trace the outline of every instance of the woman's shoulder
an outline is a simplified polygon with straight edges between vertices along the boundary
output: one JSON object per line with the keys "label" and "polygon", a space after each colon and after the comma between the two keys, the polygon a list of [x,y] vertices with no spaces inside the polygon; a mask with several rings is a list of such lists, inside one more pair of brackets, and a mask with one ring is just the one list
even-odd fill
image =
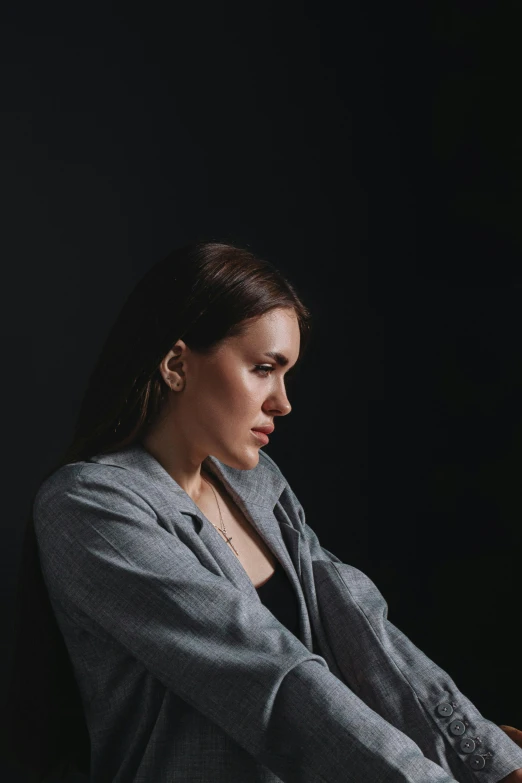
{"label": "woman's shoulder", "polygon": [[39,520],[44,520],[49,514],[70,502],[72,498],[81,496],[98,488],[102,491],[111,487],[129,487],[129,482],[123,474],[125,472],[110,464],[105,464],[89,460],[83,460],[65,464],[58,467],[46,476],[41,482],[34,496],[32,507],[34,520],[37,526]]}
{"label": "woman's shoulder", "polygon": [[114,466],[89,460],[82,460],[61,465],[55,469],[43,479],[38,488],[36,495],[38,499],[50,493],[59,492],[80,484],[84,478],[100,476],[101,478],[111,476],[116,476],[117,474],[114,470]]}
{"label": "woman's shoulder", "polygon": [[85,463],[81,462],[75,462],[59,466],[46,476],[41,482],[36,493],[34,503],[39,505],[44,499],[66,489],[66,487],[74,485],[77,481],[82,468]]}

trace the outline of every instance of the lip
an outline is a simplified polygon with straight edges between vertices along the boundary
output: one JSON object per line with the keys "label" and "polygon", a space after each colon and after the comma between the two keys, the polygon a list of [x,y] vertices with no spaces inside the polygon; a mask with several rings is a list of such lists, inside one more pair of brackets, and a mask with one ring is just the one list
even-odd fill
{"label": "lip", "polygon": [[269,434],[273,432],[275,428],[274,425],[265,425],[260,427],[252,428],[252,430],[257,432],[261,432],[268,435]]}
{"label": "lip", "polygon": [[269,443],[269,439],[267,434],[258,430],[251,429],[251,431],[258,440],[264,445],[268,444]]}

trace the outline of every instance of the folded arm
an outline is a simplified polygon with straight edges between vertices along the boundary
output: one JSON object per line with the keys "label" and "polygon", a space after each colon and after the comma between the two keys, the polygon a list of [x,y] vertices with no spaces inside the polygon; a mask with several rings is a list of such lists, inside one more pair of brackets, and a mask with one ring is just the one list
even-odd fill
{"label": "folded arm", "polygon": [[123,470],[105,465],[92,464],[68,467],[42,485],[34,503],[34,516],[43,574],[50,594],[83,628],[118,641],[169,689],[222,728],[238,744],[287,783],[358,783],[362,780],[385,780],[389,783],[454,783],[453,776],[425,756],[412,738],[391,724],[329,671],[323,658],[311,652],[262,605],[234,586],[228,579],[204,567],[190,547],[165,528],[147,501],[147,487],[130,486]]}
{"label": "folded arm", "polygon": [[303,549],[310,554],[321,620],[337,665],[347,686],[376,712],[415,741],[426,756],[444,768],[459,781],[494,783],[520,781],[522,765],[522,750],[500,727],[483,717],[479,711],[459,689],[451,677],[414,645],[410,639],[387,619],[387,603],[375,584],[360,570],[344,563],[321,545],[316,534],[305,521],[304,513],[295,495],[289,490],[290,502],[294,504],[300,531],[308,544]]}

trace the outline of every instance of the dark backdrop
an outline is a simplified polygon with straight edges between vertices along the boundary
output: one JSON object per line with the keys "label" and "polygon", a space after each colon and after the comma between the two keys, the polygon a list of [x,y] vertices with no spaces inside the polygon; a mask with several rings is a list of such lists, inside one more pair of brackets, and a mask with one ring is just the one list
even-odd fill
{"label": "dark backdrop", "polygon": [[[5,464],[3,573],[6,629],[13,623],[13,596],[25,520],[41,477],[67,444],[86,381],[108,329],[130,289],[148,267],[178,245],[197,238],[237,241],[268,257],[292,279],[315,314],[315,336],[292,396],[293,408],[267,450],[286,474],[322,543],[345,561],[367,572],[389,601],[389,618],[445,670],[490,720],[522,727],[520,660],[521,491],[521,229],[520,4],[440,0],[422,3],[248,3],[139,5],[14,4],[4,12],[0,32],[2,112],[0,126],[2,233]],[[5,689],[13,641],[5,634],[0,669]]]}

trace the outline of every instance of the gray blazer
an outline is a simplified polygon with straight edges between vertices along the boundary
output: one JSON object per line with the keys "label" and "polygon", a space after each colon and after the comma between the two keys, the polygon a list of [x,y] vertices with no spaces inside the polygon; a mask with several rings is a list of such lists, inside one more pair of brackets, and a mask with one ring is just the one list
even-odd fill
{"label": "gray blazer", "polygon": [[[225,486],[286,571],[298,599],[301,634],[296,638],[263,604],[238,559],[184,490],[140,444],[58,469],[40,487],[34,502],[34,521],[43,575],[77,678],[91,741],[91,783],[450,783],[454,781],[495,783],[522,764],[522,750],[496,725],[484,718],[450,678],[387,619],[387,604],[372,580],[325,549],[305,519],[304,511],[275,462],[261,450],[259,464],[249,472],[231,468],[210,456],[205,463]],[[313,653],[313,629],[320,654]]]}

